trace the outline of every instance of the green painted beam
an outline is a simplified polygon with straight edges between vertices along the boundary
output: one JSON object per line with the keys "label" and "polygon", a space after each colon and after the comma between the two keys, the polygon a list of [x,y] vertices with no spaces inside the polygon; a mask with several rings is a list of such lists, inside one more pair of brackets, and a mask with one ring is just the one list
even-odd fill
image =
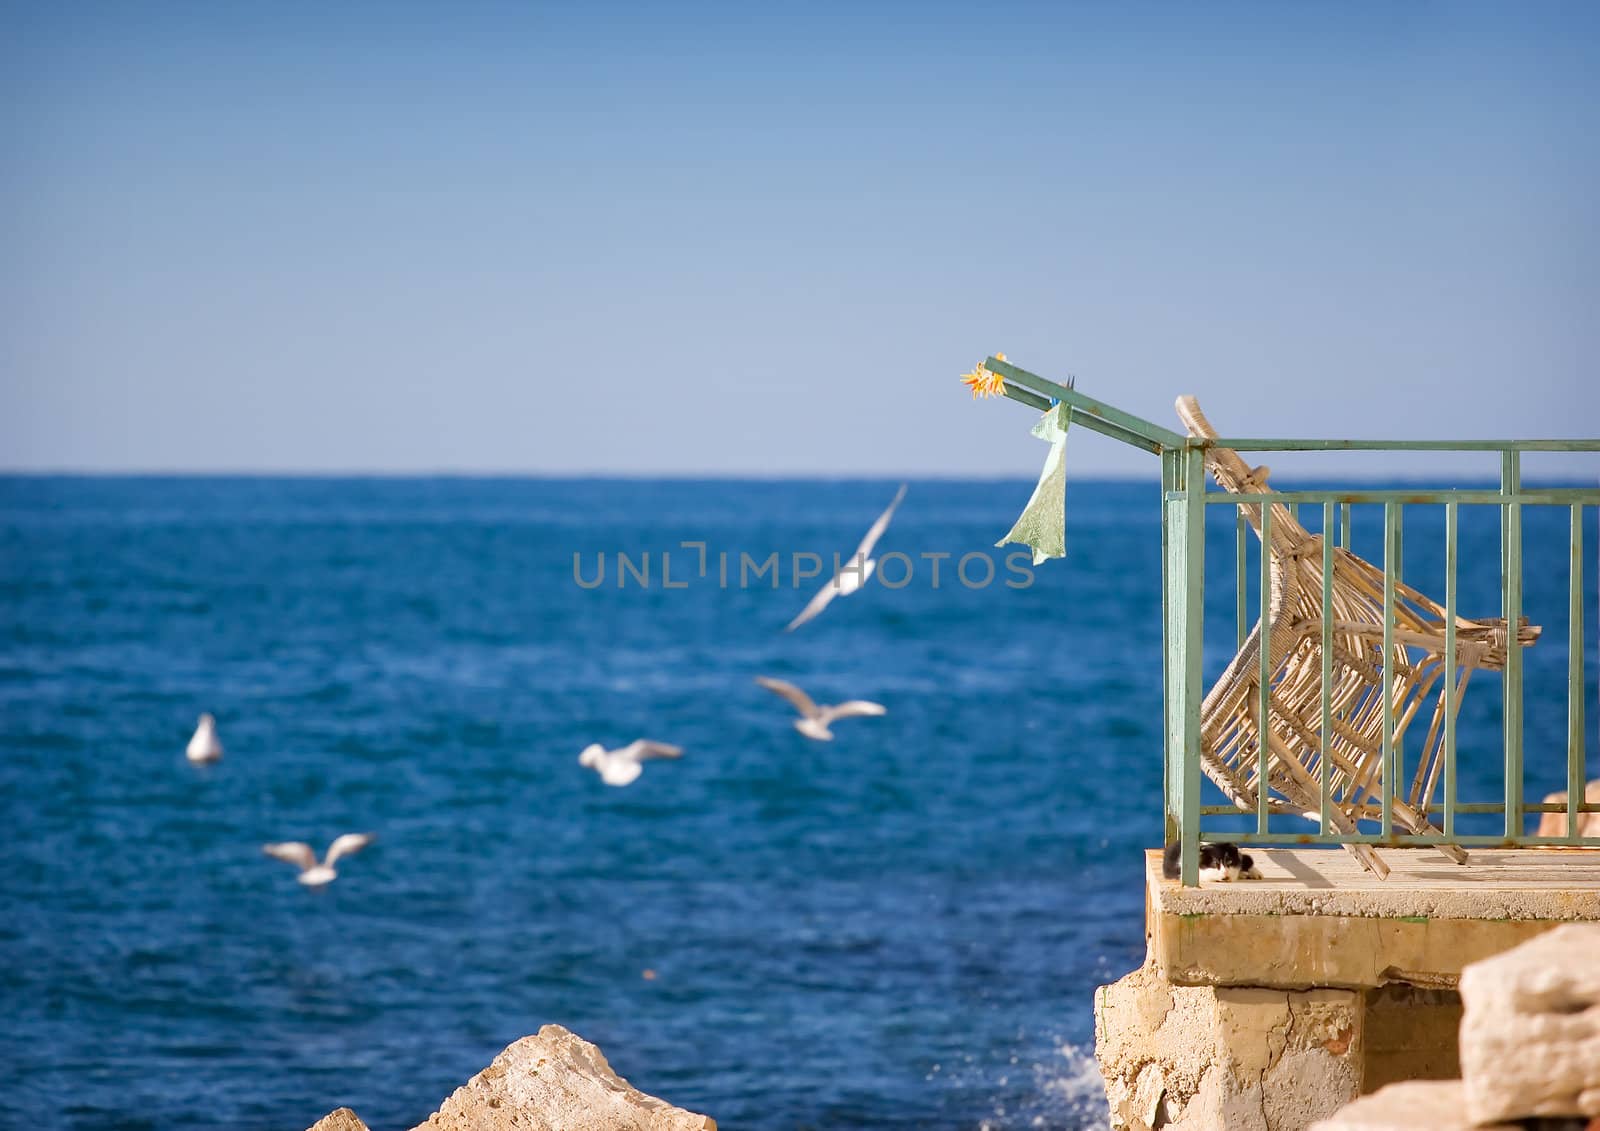
{"label": "green painted beam", "polygon": [[[1483,802],[1479,803],[1461,803],[1456,806],[1457,813],[1490,814],[1504,814],[1504,802]],[[1566,814],[1570,808],[1567,803],[1525,803],[1522,807],[1524,814],[1551,812]],[[1201,816],[1231,815],[1235,816],[1246,815],[1247,811],[1231,804],[1201,806]],[[1600,802],[1579,804],[1578,809],[1579,813],[1600,812]],[[1280,805],[1276,809],[1292,816],[1306,817],[1304,813]],[[1427,811],[1427,815],[1436,815],[1442,812],[1440,804],[1432,804]],[[1335,839],[1328,843],[1338,843]]]}
{"label": "green painted beam", "polygon": [[1037,410],[1042,411],[1048,410],[1050,403],[1048,399],[1018,386],[1007,385],[1002,389],[1005,396]]}
{"label": "green painted beam", "polygon": [[1494,834],[1445,836],[1441,834],[1416,835],[1399,833],[1386,837],[1381,834],[1352,834],[1331,838],[1324,838],[1311,834],[1292,834],[1280,833],[1266,834],[1229,832],[1218,836],[1240,844],[1267,844],[1283,846],[1338,844],[1366,844],[1378,847],[1422,847],[1449,844],[1489,847],[1536,847],[1569,845],[1600,848],[1600,836],[1535,838],[1524,837],[1513,840]]}
{"label": "green painted beam", "polygon": [[1238,451],[1264,452],[1269,451],[1444,451],[1481,452],[1528,451],[1553,452],[1600,452],[1600,439],[1500,440],[1357,440],[1218,437],[1213,439],[1197,441],[1201,446],[1229,448]]}
{"label": "green painted beam", "polygon": [[1593,488],[1528,488],[1507,492],[1491,489],[1344,489],[1334,489],[1256,493],[1207,492],[1207,505],[1226,506],[1266,503],[1283,504],[1321,504],[1325,502],[1348,504],[1441,504],[1452,502],[1473,505],[1492,505],[1507,506],[1517,504],[1570,506],[1576,503],[1593,504],[1600,501],[1600,491]]}
{"label": "green painted beam", "polygon": [[1096,431],[1106,432],[1108,425],[1120,439],[1138,437],[1156,446],[1151,450],[1158,451],[1162,448],[1180,449],[1190,445],[1190,438],[1099,401],[1076,390],[1049,380],[991,356],[984,363],[986,368],[1003,377],[1008,384],[1016,384],[1036,394],[1068,404],[1073,408],[1075,422]]}

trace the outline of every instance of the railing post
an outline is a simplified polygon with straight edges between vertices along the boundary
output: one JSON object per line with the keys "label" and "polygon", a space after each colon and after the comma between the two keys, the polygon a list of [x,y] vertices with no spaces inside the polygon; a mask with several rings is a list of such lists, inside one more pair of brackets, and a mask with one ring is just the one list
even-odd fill
{"label": "railing post", "polygon": [[1571,511],[1569,598],[1568,757],[1568,794],[1567,837],[1577,837],[1579,822],[1578,805],[1586,799],[1585,703],[1584,614],[1583,590],[1584,570],[1582,504],[1572,504]]}
{"label": "railing post", "polygon": [[1444,833],[1447,838],[1454,835],[1457,788],[1456,756],[1457,752],[1456,726],[1458,685],[1457,600],[1459,521],[1458,503],[1452,500],[1446,503],[1445,648],[1445,678],[1443,692],[1444,718],[1443,750],[1444,760]]}
{"label": "railing post", "polygon": [[1334,504],[1330,501],[1323,504],[1322,536],[1321,651],[1321,718],[1320,731],[1319,834],[1325,837],[1335,832],[1330,818],[1331,758],[1333,747],[1332,696],[1334,544],[1333,540]]}
{"label": "railing post", "polygon": [[[1504,758],[1505,789],[1504,834],[1508,841],[1523,836],[1523,721],[1522,650],[1519,642],[1522,599],[1522,556],[1520,503],[1507,501],[1501,505],[1502,561],[1502,614],[1506,623],[1507,649],[1503,686]],[[1509,448],[1502,452],[1501,495],[1510,498],[1520,493],[1520,452]]]}
{"label": "railing post", "polygon": [[1176,820],[1181,853],[1181,882],[1187,886],[1198,885],[1200,786],[1200,719],[1203,671],[1202,664],[1204,577],[1204,451],[1198,446],[1187,445],[1170,453],[1177,488],[1166,495],[1167,587],[1164,600],[1166,629],[1166,735],[1168,822]]}
{"label": "railing post", "polygon": [[1236,647],[1242,648],[1247,635],[1247,590],[1246,577],[1248,550],[1247,525],[1242,508],[1235,508],[1235,529],[1236,559],[1235,582],[1236,614]]}
{"label": "railing post", "polygon": [[1394,688],[1396,675],[1395,656],[1396,585],[1399,568],[1400,538],[1399,505],[1392,501],[1384,504],[1383,606],[1382,645],[1383,654],[1381,667],[1383,683],[1381,731],[1382,783],[1381,806],[1381,831],[1385,840],[1393,836],[1393,802],[1397,787],[1398,768],[1394,738],[1395,720]]}
{"label": "railing post", "polygon": [[1257,664],[1258,701],[1256,705],[1258,716],[1256,751],[1257,759],[1257,816],[1256,833],[1265,836],[1269,830],[1269,775],[1271,752],[1271,632],[1271,570],[1272,504],[1263,504],[1260,508],[1260,531],[1258,647]]}
{"label": "railing post", "polygon": [[1173,779],[1175,768],[1171,738],[1174,703],[1172,675],[1172,594],[1170,559],[1171,549],[1172,504],[1169,497],[1177,488],[1177,451],[1165,448],[1161,454],[1161,554],[1162,576],[1161,596],[1162,606],[1163,770],[1162,776],[1164,827],[1163,846],[1176,843],[1180,825],[1179,815],[1174,806]]}

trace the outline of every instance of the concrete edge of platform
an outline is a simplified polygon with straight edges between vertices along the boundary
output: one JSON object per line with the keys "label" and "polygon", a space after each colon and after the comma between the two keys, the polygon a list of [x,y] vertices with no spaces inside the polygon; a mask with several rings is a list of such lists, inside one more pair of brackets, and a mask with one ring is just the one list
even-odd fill
{"label": "concrete edge of platform", "polygon": [[[1325,869],[1300,868],[1305,850],[1267,850],[1262,861],[1264,880],[1186,888],[1161,876],[1159,853],[1152,851],[1147,862],[1147,928],[1151,957],[1167,979],[1175,985],[1246,986],[1298,989],[1317,987],[1371,988],[1393,984],[1454,989],[1464,966],[1516,946],[1564,922],[1600,920],[1600,886],[1588,886],[1600,872],[1600,852],[1580,857],[1550,853],[1518,858],[1509,869],[1538,877],[1535,886],[1519,886],[1488,869],[1479,872],[1480,883],[1464,868],[1459,885],[1441,886],[1438,869],[1458,867],[1445,861],[1408,860],[1409,878],[1397,868],[1394,879],[1381,886],[1357,877],[1360,887],[1338,888],[1340,860]],[[1558,882],[1567,870],[1583,886],[1561,887]],[[1306,877],[1329,886],[1310,887]]]}
{"label": "concrete edge of platform", "polygon": [[[1192,889],[1162,877],[1160,851],[1149,850],[1146,862],[1147,891],[1152,912],[1179,915],[1314,916],[1496,920],[1600,921],[1600,850],[1523,850],[1483,855],[1497,866],[1478,868],[1452,864],[1429,850],[1385,850],[1385,858],[1399,865],[1390,880],[1346,886],[1345,872],[1354,872],[1355,865],[1323,850],[1253,849],[1264,879],[1226,883],[1206,883]],[[1523,870],[1537,880],[1520,882],[1507,876]],[[1507,869],[1507,859],[1525,860],[1527,868]],[[1319,860],[1338,865],[1337,869],[1319,865]],[[1559,882],[1570,873],[1571,883]]]}

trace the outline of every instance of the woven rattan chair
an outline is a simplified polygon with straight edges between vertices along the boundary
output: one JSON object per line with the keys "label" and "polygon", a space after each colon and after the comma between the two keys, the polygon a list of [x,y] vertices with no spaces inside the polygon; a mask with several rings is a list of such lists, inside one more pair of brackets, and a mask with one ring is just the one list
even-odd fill
{"label": "woven rattan chair", "polygon": [[[1268,537],[1270,588],[1267,611],[1269,712],[1267,800],[1268,809],[1320,819],[1323,537],[1310,534],[1283,504],[1273,504]],[[1381,816],[1383,789],[1383,572],[1345,548],[1333,552],[1332,738],[1329,744],[1330,776],[1329,816],[1334,829],[1347,833]],[[1408,795],[1396,794],[1391,807],[1394,823],[1416,834],[1439,834],[1426,818],[1444,761],[1445,609],[1415,590],[1397,581],[1391,695],[1395,745],[1430,700],[1433,709]],[[1257,811],[1259,792],[1260,633],[1265,629],[1259,622],[1202,704],[1202,766],[1208,776],[1241,810]],[[1506,620],[1457,618],[1456,709],[1474,668],[1500,670],[1506,662]],[[1232,449],[1209,448],[1205,462],[1219,486],[1233,494],[1267,493],[1267,468],[1252,468]],[[1217,436],[1192,396],[1178,399],[1177,412],[1192,436]],[[1383,879],[1390,871],[1370,845],[1346,846],[1364,865]],[[1239,510],[1260,537],[1261,504],[1239,504]],[[1541,630],[1521,620],[1518,643],[1531,646]],[[1441,845],[1441,851],[1460,864],[1468,857],[1458,845]]]}

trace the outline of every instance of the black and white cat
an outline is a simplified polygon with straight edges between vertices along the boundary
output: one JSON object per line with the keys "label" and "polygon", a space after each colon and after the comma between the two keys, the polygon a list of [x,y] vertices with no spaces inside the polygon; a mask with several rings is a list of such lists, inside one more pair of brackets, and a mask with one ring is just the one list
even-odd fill
{"label": "black and white cat", "polygon": [[[1203,843],[1199,846],[1199,877],[1200,881],[1230,882],[1242,879],[1261,879],[1262,875],[1250,855],[1241,853],[1237,845],[1229,842]],[[1163,876],[1168,879],[1178,879],[1180,875],[1181,844],[1174,843],[1166,847],[1163,858]]]}

